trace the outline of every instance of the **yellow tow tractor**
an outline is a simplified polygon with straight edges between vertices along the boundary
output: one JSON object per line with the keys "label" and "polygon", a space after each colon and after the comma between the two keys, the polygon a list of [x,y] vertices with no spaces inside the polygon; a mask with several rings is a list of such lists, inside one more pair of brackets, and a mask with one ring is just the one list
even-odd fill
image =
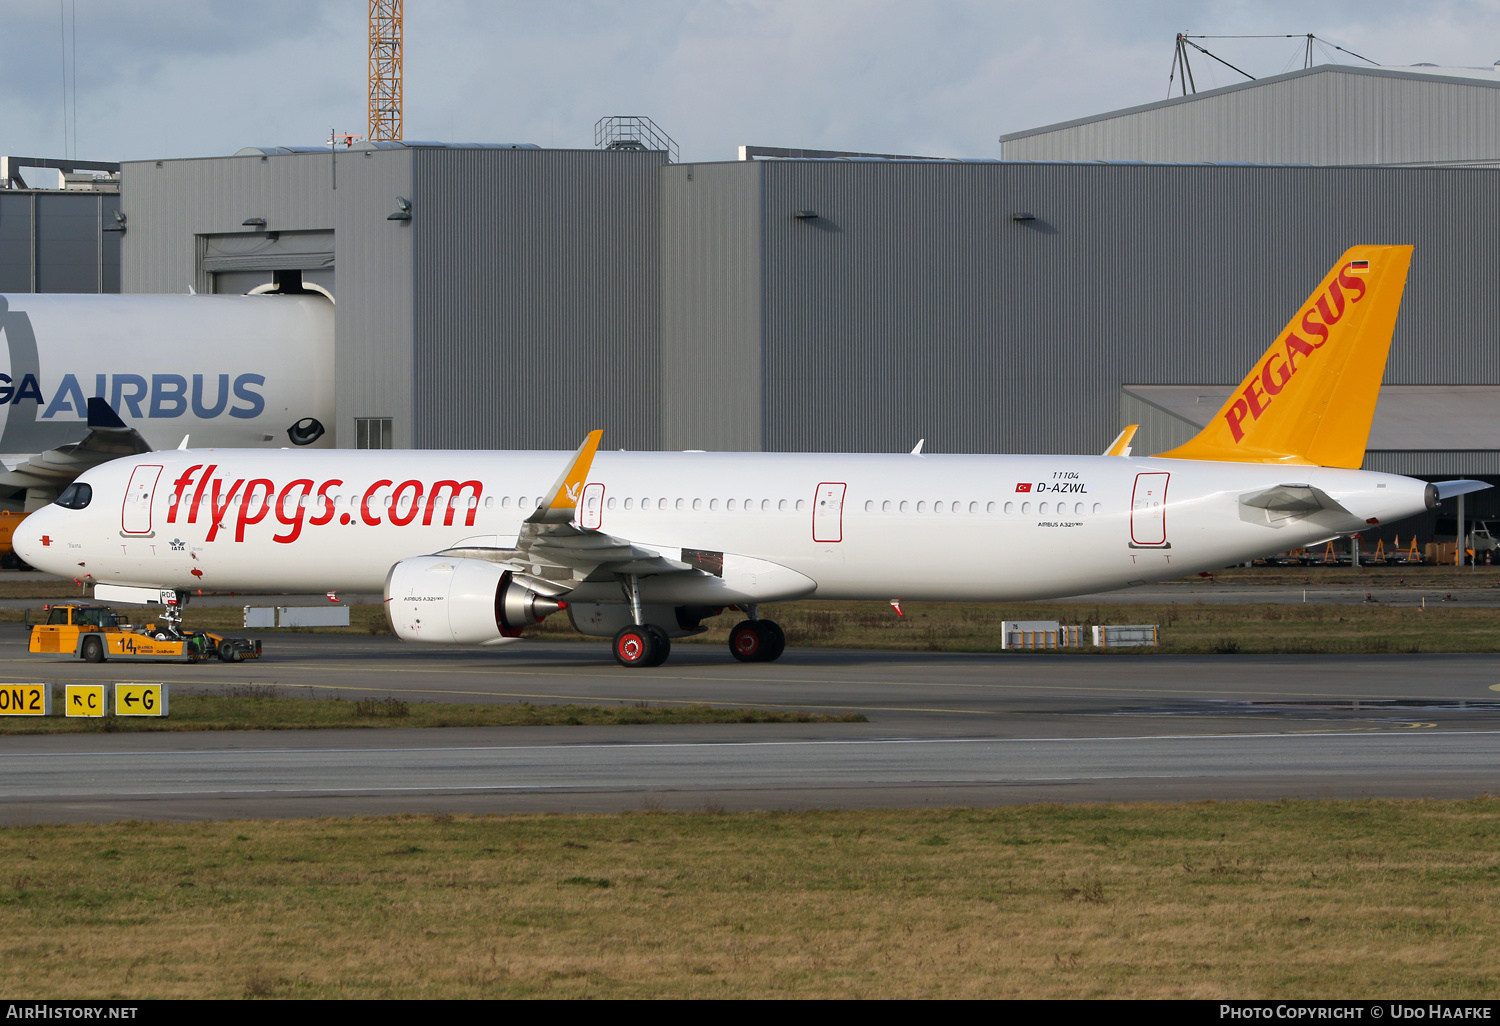
{"label": "yellow tow tractor", "polygon": [[215,657],[226,663],[261,657],[260,640],[224,637],[210,632],[187,631],[171,618],[139,625],[131,625],[109,607],[68,603],[49,606],[45,623],[25,624],[30,635],[29,652],[36,654],[71,653],[91,663],[113,660],[197,662]]}

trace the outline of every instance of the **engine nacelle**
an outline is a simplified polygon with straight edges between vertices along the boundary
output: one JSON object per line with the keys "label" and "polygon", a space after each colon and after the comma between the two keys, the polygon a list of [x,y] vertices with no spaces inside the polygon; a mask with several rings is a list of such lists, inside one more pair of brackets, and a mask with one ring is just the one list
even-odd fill
{"label": "engine nacelle", "polygon": [[564,607],[560,601],[542,594],[516,579],[513,573],[500,565],[482,560],[426,556],[407,559],[395,564],[388,574],[385,590],[387,616],[395,633],[404,640],[446,644],[475,645],[499,645],[518,640],[522,630]]}

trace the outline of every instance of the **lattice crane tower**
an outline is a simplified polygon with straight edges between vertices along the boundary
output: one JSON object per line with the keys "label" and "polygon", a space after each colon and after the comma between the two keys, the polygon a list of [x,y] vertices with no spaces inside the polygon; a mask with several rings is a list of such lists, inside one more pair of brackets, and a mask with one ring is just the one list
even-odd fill
{"label": "lattice crane tower", "polygon": [[368,140],[400,140],[403,136],[402,55],[402,14],[403,0],[369,0],[369,55]]}

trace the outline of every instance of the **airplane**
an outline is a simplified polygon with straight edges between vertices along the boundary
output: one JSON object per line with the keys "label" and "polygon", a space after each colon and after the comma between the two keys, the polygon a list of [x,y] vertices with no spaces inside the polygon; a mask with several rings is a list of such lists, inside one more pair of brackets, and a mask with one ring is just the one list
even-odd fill
{"label": "airplane", "polygon": [[576,452],[174,450],[122,458],[89,471],[16,532],[16,548],[33,566],[110,588],[187,597],[190,591],[383,591],[393,631],[410,642],[503,646],[559,610],[585,635],[611,639],[615,660],[626,668],[660,665],[675,639],[700,633],[703,619],[734,606],[746,616],[729,634],[731,655],[744,662],[774,661],[786,648],[783,630],[758,612],[761,604],[811,598],[993,601],[1063,597],[1176,578],[1323,541],[1433,509],[1442,498],[1488,487],[1476,481],[1429,482],[1359,470],[1412,253],[1410,246],[1354,246],[1341,257],[1208,425],[1187,443],[1153,457],[1131,456],[1128,431],[1100,456],[880,454],[600,452],[601,431],[591,432]]}

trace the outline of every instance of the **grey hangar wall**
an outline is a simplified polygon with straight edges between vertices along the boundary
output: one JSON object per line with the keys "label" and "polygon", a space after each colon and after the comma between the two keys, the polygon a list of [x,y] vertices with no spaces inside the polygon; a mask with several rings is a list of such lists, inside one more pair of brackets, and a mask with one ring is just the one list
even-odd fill
{"label": "grey hangar wall", "polygon": [[[354,417],[392,416],[397,446],[572,448],[589,428],[603,427],[608,448],[902,451],[926,437],[928,452],[1099,452],[1119,430],[1130,384],[1234,384],[1351,243],[1411,243],[1417,250],[1385,379],[1392,384],[1499,384],[1496,172],[1487,169],[850,160],[768,160],[669,165],[662,153],[410,146],[362,151],[278,153],[124,165],[124,291],[152,292],[214,287],[203,261],[255,258],[216,239],[331,232],[333,262],[308,274],[330,274],[337,301],[338,444],[352,446]],[[1416,472],[1453,454],[1372,454],[1368,467]],[[1500,442],[1489,438],[1464,457],[1469,473],[1500,473]],[[1181,426],[1167,417],[1150,429],[1168,445]],[[388,221],[399,196],[411,202],[411,221]],[[252,216],[266,219],[264,233],[241,225]]]}

